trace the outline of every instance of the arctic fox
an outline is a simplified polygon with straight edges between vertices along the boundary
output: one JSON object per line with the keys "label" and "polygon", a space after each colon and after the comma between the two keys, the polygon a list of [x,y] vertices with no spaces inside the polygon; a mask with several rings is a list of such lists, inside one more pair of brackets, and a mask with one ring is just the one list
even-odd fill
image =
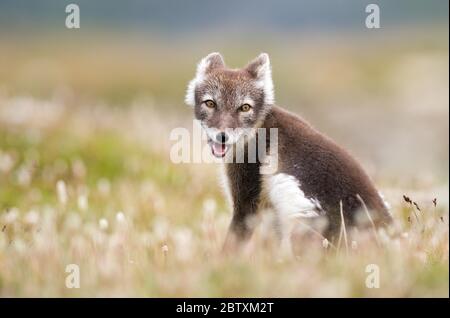
{"label": "arctic fox", "polygon": [[[263,208],[274,211],[278,224],[284,224],[283,220],[292,217],[322,217],[328,221],[322,235],[331,242],[339,235],[342,224],[350,227],[359,226],[357,215],[363,214],[372,222],[378,225],[388,224],[392,219],[386,204],[358,162],[334,142],[317,131],[301,118],[275,105],[270,63],[268,54],[263,53],[242,69],[233,69],[227,68],[220,53],[211,53],[200,61],[195,77],[188,85],[186,103],[194,108],[195,116],[205,130],[213,155],[219,158],[236,155],[232,149],[246,137],[246,144],[250,139],[257,137],[259,129],[277,128],[278,132],[278,163],[276,171],[269,174],[261,173],[262,161],[236,163],[223,160],[225,182],[233,210],[233,215],[225,245],[226,248],[239,245],[250,238],[254,229],[253,219]],[[237,128],[252,130],[253,134],[245,135],[228,131]],[[283,229],[278,229],[282,239],[290,235]]]}

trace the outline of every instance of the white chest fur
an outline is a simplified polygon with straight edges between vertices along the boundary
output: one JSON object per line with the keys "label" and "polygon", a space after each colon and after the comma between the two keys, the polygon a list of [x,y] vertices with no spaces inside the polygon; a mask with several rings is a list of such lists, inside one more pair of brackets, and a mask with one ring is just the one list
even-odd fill
{"label": "white chest fur", "polygon": [[266,200],[270,203],[278,215],[281,217],[293,218],[298,217],[305,217],[307,218],[320,216],[317,212],[320,208],[320,204],[317,201],[307,198],[301,188],[299,181],[293,176],[283,173],[279,173],[272,175],[267,175],[263,176],[263,192],[266,196]]}
{"label": "white chest fur", "polygon": [[[306,218],[315,217],[319,216],[318,212],[321,208],[320,203],[313,199],[307,198],[302,190],[299,181],[293,176],[283,173],[278,173],[273,175],[262,175],[262,188],[260,201],[262,207],[270,206],[281,218],[295,218],[299,217]],[[225,166],[221,165],[219,172],[219,180],[228,203],[233,208],[233,202],[230,185]]]}

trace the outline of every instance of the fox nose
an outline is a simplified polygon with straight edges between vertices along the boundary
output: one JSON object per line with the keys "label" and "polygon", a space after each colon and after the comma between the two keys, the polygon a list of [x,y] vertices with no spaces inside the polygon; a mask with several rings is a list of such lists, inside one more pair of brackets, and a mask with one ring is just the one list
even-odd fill
{"label": "fox nose", "polygon": [[220,132],[218,133],[217,133],[216,137],[216,141],[219,143],[226,143],[228,140],[228,135],[224,132]]}

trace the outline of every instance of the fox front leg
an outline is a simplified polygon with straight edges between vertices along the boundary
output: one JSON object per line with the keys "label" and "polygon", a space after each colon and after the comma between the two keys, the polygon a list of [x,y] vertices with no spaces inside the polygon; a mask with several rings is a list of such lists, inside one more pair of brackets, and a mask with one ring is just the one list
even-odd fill
{"label": "fox front leg", "polygon": [[225,241],[223,249],[226,252],[233,251],[239,249],[243,244],[249,240],[253,232],[253,228],[247,225],[244,217],[244,219],[233,217],[230,225],[228,231]]}
{"label": "fox front leg", "polygon": [[[258,222],[257,213],[256,202],[251,202],[248,204],[246,204],[237,209],[235,209],[233,217],[231,221],[225,241],[223,249],[226,252],[239,250],[248,242],[251,237]],[[242,213],[243,210],[246,213]]]}
{"label": "fox front leg", "polygon": [[259,172],[259,164],[253,163],[233,163],[226,166],[227,184],[229,185],[230,195],[232,200],[233,212],[233,216],[224,245],[224,250],[235,250],[243,246],[251,237],[257,222],[257,215],[261,193],[261,182]]}

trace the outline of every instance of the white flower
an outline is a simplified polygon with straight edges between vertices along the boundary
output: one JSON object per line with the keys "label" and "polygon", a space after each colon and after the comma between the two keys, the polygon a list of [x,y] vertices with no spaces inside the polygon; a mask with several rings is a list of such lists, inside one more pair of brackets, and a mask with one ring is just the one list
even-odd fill
{"label": "white flower", "polygon": [[325,238],[322,242],[322,246],[326,249],[327,249],[329,245],[329,241]]}
{"label": "white flower", "polygon": [[38,223],[39,219],[39,214],[34,210],[30,210],[25,216],[24,221],[28,224],[33,225]]}
{"label": "white flower", "polygon": [[193,247],[192,240],[193,242],[192,235],[192,231],[187,228],[179,228],[181,229],[176,229],[173,234],[173,238],[175,245],[175,253],[179,260],[187,260],[191,258],[192,254]]}
{"label": "white flower", "polygon": [[83,211],[86,211],[88,208],[88,200],[87,195],[81,194],[83,195],[79,195],[77,200],[78,208]]}
{"label": "white flower", "polygon": [[124,222],[125,221],[125,217],[123,212],[122,211],[118,211],[120,212],[117,212],[116,217],[116,221],[120,223]]}
{"label": "white flower", "polygon": [[59,202],[64,205],[67,203],[67,190],[65,182],[63,180],[59,180],[56,185],[58,198]]}
{"label": "white flower", "polygon": [[355,250],[356,250],[358,246],[357,242],[353,240],[351,243],[351,248]]}
{"label": "white flower", "polygon": [[207,198],[203,203],[203,211],[205,215],[210,216],[215,212],[216,208],[217,205],[215,200],[210,198]]}
{"label": "white flower", "polygon": [[99,226],[101,230],[106,230],[108,227],[108,221],[104,218],[103,218],[99,220]]}

